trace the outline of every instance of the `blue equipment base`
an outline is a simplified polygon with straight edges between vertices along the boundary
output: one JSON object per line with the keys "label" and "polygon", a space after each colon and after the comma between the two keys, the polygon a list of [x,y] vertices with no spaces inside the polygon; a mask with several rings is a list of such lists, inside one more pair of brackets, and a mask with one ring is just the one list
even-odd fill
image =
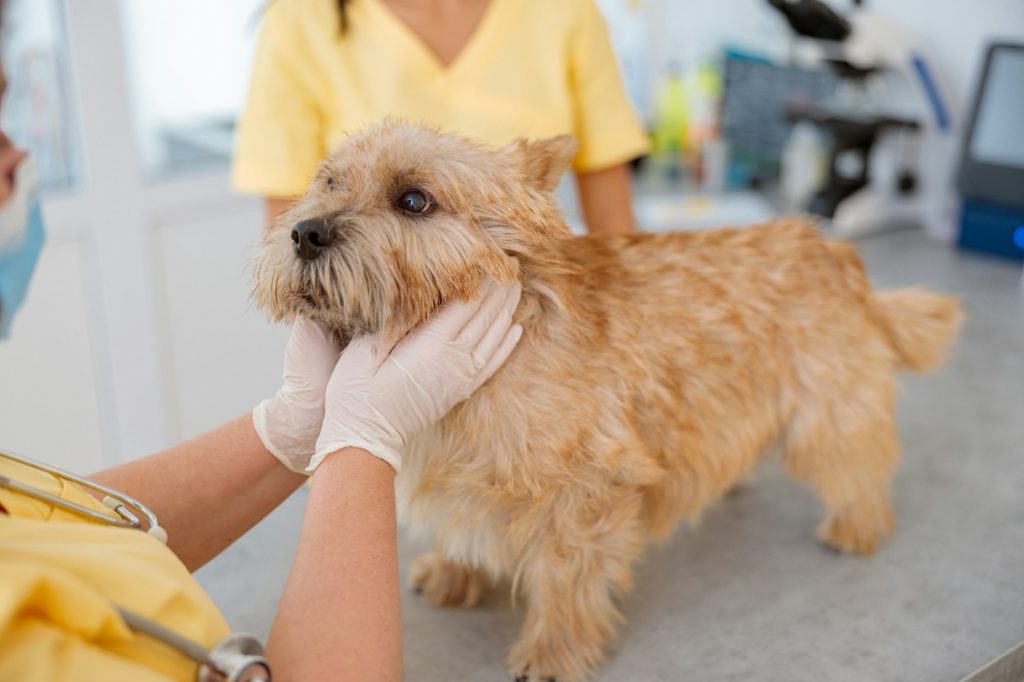
{"label": "blue equipment base", "polygon": [[961,248],[984,252],[1024,262],[1024,207],[1015,207],[964,199],[962,207],[958,244]]}

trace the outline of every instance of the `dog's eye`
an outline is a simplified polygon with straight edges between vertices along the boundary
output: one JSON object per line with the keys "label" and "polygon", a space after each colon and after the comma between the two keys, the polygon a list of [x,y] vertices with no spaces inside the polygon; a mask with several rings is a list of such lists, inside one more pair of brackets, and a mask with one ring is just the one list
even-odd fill
{"label": "dog's eye", "polygon": [[430,202],[424,193],[418,190],[410,190],[403,193],[399,198],[397,204],[404,211],[408,213],[421,214],[428,210],[430,206]]}
{"label": "dog's eye", "polygon": [[329,191],[332,191],[337,187],[333,177],[328,176],[326,180],[326,186]]}

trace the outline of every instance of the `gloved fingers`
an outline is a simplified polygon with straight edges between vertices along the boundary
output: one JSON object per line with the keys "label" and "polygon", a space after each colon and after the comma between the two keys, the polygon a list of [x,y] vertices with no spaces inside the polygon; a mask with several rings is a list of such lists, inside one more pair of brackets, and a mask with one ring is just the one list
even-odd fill
{"label": "gloved fingers", "polygon": [[509,357],[522,337],[523,329],[521,325],[515,324],[508,329],[493,353],[485,361],[484,367],[476,376],[472,390],[474,391],[489,380]]}
{"label": "gloved fingers", "polygon": [[521,284],[517,281],[507,285],[499,285],[486,296],[477,312],[465,325],[456,339],[459,345],[474,351],[488,337],[495,326],[501,326],[500,331],[493,339],[494,346],[502,338],[510,325],[512,314],[518,305],[521,294]]}
{"label": "gloved fingers", "polygon": [[[288,345],[285,350],[285,384],[296,382],[304,385],[312,380],[326,381],[338,360],[338,356],[341,352],[341,347],[331,333],[307,317],[297,316],[292,326],[292,334],[288,340]],[[312,374],[318,375],[312,378]]]}
{"label": "gloved fingers", "polygon": [[263,401],[254,408],[252,415],[253,425],[258,437],[266,449],[287,468],[296,473],[304,474],[310,453],[315,442],[316,433],[303,434],[290,428],[282,428],[292,426],[286,418],[283,423],[279,412],[281,405],[275,405],[275,398]]}
{"label": "gloved fingers", "polygon": [[293,391],[315,391],[322,392],[336,365],[341,351],[340,345],[333,334],[314,321],[300,316],[295,319],[285,355],[283,378],[286,387]]}
{"label": "gloved fingers", "polygon": [[318,358],[332,357],[336,360],[342,349],[339,342],[334,334],[315,321],[303,316],[297,316],[293,325],[292,333],[297,345],[297,349],[304,354],[310,354]]}
{"label": "gloved fingers", "polygon": [[490,276],[485,274],[480,288],[476,297],[468,302],[457,301],[444,304],[437,309],[432,316],[409,334],[406,338],[428,335],[450,341],[455,339],[470,320],[472,320],[488,297],[498,289],[498,285]]}
{"label": "gloved fingers", "polygon": [[331,375],[341,372],[347,374],[358,373],[369,374],[378,368],[386,358],[388,354],[379,352],[379,338],[375,335],[364,335],[353,338],[341,353]]}
{"label": "gloved fingers", "polygon": [[[507,306],[498,310],[495,318],[493,318],[481,337],[474,346],[470,346],[472,356],[477,368],[484,366],[500,345],[512,325],[512,316],[513,310]],[[478,324],[476,319],[469,324]],[[482,318],[482,314],[477,317]]]}

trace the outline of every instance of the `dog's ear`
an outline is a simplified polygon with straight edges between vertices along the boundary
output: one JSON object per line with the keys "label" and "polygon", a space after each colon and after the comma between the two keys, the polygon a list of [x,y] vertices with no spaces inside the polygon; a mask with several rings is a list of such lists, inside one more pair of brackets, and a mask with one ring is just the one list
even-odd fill
{"label": "dog's ear", "polygon": [[560,135],[555,137],[535,141],[519,138],[503,150],[503,153],[511,157],[518,166],[523,179],[529,184],[544,192],[552,192],[557,186],[562,175],[569,166],[578,149],[578,143],[571,135]]}

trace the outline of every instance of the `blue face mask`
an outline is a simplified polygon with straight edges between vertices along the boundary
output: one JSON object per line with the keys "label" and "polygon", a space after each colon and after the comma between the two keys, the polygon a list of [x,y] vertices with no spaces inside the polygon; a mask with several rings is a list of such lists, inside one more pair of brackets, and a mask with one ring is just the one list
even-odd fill
{"label": "blue face mask", "polygon": [[27,156],[15,169],[13,195],[0,208],[0,341],[8,336],[14,316],[24,301],[30,280],[45,239],[34,163]]}

